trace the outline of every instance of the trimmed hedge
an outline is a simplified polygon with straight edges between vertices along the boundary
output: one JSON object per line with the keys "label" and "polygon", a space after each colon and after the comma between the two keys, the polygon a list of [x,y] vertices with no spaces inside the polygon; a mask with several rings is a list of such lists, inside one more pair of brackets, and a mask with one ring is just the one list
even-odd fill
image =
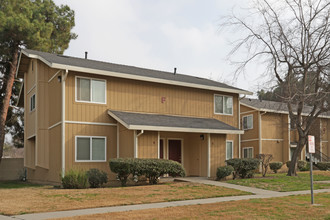
{"label": "trimmed hedge", "polygon": [[315,164],[316,167],[321,170],[326,170],[324,171],[329,170],[330,170],[330,162],[317,162],[319,163]]}
{"label": "trimmed hedge", "polygon": [[224,166],[217,168],[216,177],[217,175],[217,180],[220,180],[232,174],[234,170],[234,168],[233,167],[229,165],[230,166]]}
{"label": "trimmed hedge", "polygon": [[185,171],[181,164],[177,162],[171,160],[157,159],[151,159],[129,158],[119,158],[115,159],[111,159],[109,164],[111,171],[117,174],[118,178],[121,182],[122,186],[126,186],[129,175],[138,176],[146,176],[149,180],[149,184],[157,184],[159,177],[165,174],[168,174],[173,177],[178,176],[185,176]]}
{"label": "trimmed hedge", "polygon": [[282,165],[283,167],[283,163],[281,162],[271,162],[269,165],[271,170],[275,173],[277,173],[278,170],[281,169]]}
{"label": "trimmed hedge", "polygon": [[61,178],[63,188],[66,189],[82,189],[87,188],[89,187],[88,182],[88,177],[85,171],[79,170],[75,170],[71,169],[67,171],[62,179]]}
{"label": "trimmed hedge", "polygon": [[[298,160],[297,167],[299,171],[308,171],[310,168],[310,163],[309,163],[306,161],[302,160]],[[291,161],[287,161],[286,164],[287,167],[289,168]]]}
{"label": "trimmed hedge", "polygon": [[98,169],[93,168],[86,172],[86,173],[88,177],[88,181],[90,185],[91,188],[97,188],[101,186],[106,183],[107,183],[108,180],[107,173]]}
{"label": "trimmed hedge", "polygon": [[238,158],[234,158],[236,159],[232,159],[226,160],[227,164],[228,165],[232,166],[234,169],[233,175],[233,179],[237,178],[237,176],[240,176],[242,178],[250,178],[254,176],[254,171],[258,168],[260,161],[259,159],[253,158],[244,158],[242,159]]}

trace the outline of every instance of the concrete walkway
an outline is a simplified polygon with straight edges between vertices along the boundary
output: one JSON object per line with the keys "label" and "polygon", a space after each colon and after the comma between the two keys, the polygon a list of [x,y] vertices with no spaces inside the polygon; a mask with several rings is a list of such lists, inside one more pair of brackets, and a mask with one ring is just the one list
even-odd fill
{"label": "concrete walkway", "polygon": [[[303,191],[285,192],[278,192],[247,187],[231,184],[209,180],[205,178],[195,177],[188,177],[186,178],[179,178],[176,180],[183,181],[193,182],[224,187],[236,189],[253,193],[254,195],[233,196],[227,197],[223,197],[203,199],[188,200],[180,201],[166,202],[146,204],[131,205],[110,207],[74,210],[42,213],[28,214],[9,217],[0,215],[0,220],[18,219],[25,220],[36,220],[54,218],[59,218],[76,216],[107,213],[138,210],[158,208],[173,207],[179,206],[194,205],[206,204],[222,202],[265,198],[280,197],[293,195],[308,194],[310,193],[310,190]],[[314,190],[314,193],[330,192],[330,189],[322,189],[320,190]]]}

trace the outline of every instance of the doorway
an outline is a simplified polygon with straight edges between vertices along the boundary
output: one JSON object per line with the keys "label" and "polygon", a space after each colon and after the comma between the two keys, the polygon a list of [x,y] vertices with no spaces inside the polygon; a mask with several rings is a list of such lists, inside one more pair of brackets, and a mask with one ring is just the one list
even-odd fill
{"label": "doorway", "polygon": [[171,160],[181,163],[182,163],[182,140],[174,139],[169,139],[168,142],[168,159]]}

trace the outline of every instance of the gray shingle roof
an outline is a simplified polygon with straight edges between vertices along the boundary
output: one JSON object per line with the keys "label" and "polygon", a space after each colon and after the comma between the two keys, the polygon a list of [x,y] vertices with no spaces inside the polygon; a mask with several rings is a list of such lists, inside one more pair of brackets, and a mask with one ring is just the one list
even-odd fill
{"label": "gray shingle roof", "polygon": [[155,114],[147,114],[131,112],[124,112],[120,111],[108,110],[109,115],[113,117],[129,129],[144,130],[175,131],[199,132],[212,133],[241,133],[243,132],[236,128],[218,120],[211,118],[198,118],[190,117],[174,116]]}
{"label": "gray shingle roof", "polygon": [[113,72],[129,74],[137,76],[148,77],[150,78],[167,80],[179,82],[195,84],[233,90],[239,93],[250,94],[250,92],[241,89],[208,79],[202,78],[181,74],[174,74],[170,72],[149,69],[137,67],[118,64],[111,63],[92,60],[61,55],[43,52],[33,50],[23,49],[23,54],[30,54],[39,56],[51,64],[58,64],[70,66],[87,68],[92,69]]}
{"label": "gray shingle roof", "polygon": [[[266,110],[279,112],[283,112],[288,113],[288,108],[286,103],[280,102],[271,101],[265,100],[253,99],[245,98],[241,100],[241,104],[242,103],[255,108],[259,110]],[[304,106],[303,111],[304,114],[308,114],[312,111],[312,107],[308,106]],[[325,113],[321,114],[321,116],[330,116],[330,112]],[[296,107],[297,106],[293,105],[293,109],[296,109]]]}

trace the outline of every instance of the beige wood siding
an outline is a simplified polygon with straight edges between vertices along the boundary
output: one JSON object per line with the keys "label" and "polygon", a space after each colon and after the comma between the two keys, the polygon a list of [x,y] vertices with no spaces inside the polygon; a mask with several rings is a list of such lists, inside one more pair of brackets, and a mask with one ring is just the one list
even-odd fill
{"label": "beige wood siding", "polygon": [[226,155],[226,135],[218,134],[211,134],[211,147],[210,158],[211,160],[210,165],[211,170],[210,171],[211,177],[215,177],[216,175],[216,171],[218,167],[223,166],[225,165]]}
{"label": "beige wood siding", "polygon": [[246,116],[252,115],[253,117],[253,128],[251,129],[244,130],[244,134],[242,135],[241,136],[241,140],[246,140],[255,139],[259,138],[259,124],[258,111],[254,111],[254,109],[241,105],[241,113],[240,117],[241,121],[241,129],[243,129],[243,117]]}
{"label": "beige wood siding", "polygon": [[35,167],[35,139],[34,137],[27,140],[25,140],[24,151],[24,166],[29,168],[34,169]]}
{"label": "beige wood siding", "polygon": [[[24,121],[25,119],[25,138],[27,138],[31,136],[36,134],[36,110],[32,111],[30,111],[31,96],[32,97],[35,93],[37,99],[36,89],[34,88],[30,93],[26,95],[26,104],[24,116],[25,116]],[[37,105],[37,103],[35,104]],[[37,106],[35,107],[37,108]]]}
{"label": "beige wood siding", "polygon": [[[190,88],[154,83],[110,77],[98,76],[73,72],[70,72],[66,82],[66,120],[81,121],[106,122],[114,122],[107,114],[107,109],[113,109],[113,110],[163,114],[178,115],[201,117],[216,118],[224,122],[233,126],[238,127],[238,94],[221,93],[220,94],[233,96],[233,115],[220,115],[214,114],[214,94],[220,93],[206,90]],[[107,80],[107,104],[96,104],[75,102],[75,76],[81,76]],[[161,102],[162,96],[166,99],[163,103]]]}
{"label": "beige wood siding", "polygon": [[273,161],[280,161],[285,162],[283,158],[283,141],[271,141],[267,140],[269,141],[262,141],[262,153],[265,154],[272,154],[273,156]]}
{"label": "beige wood siding", "polygon": [[[116,126],[91,125],[75,124],[66,124],[66,139],[65,144],[66,148],[65,152],[66,156],[65,167],[66,171],[70,169],[77,169],[88,170],[92,168],[96,168],[110,173],[110,170],[108,161],[112,158],[116,158],[116,152],[117,140],[116,136],[117,132]],[[106,162],[76,162],[75,153],[76,136],[106,136]]]}
{"label": "beige wood siding", "polygon": [[[36,84],[36,65],[37,61],[33,59],[30,62],[27,73],[27,77],[24,79],[24,83],[26,88],[26,91],[30,91]],[[32,62],[33,64],[33,71],[32,68]],[[26,92],[25,94],[27,94]]]}
{"label": "beige wood siding", "polygon": [[145,131],[142,135],[138,137],[138,158],[158,158],[158,132]]}
{"label": "beige wood siding", "polygon": [[133,158],[134,156],[134,132],[131,130],[126,129],[125,127],[119,124],[119,141],[120,145],[119,152],[119,157],[122,158],[129,158],[129,157]]}
{"label": "beige wood siding", "polygon": [[286,125],[284,124],[283,119],[281,114],[273,113],[267,113],[263,115],[262,116],[262,138],[265,139],[282,139],[283,137],[283,127],[288,125]]}

